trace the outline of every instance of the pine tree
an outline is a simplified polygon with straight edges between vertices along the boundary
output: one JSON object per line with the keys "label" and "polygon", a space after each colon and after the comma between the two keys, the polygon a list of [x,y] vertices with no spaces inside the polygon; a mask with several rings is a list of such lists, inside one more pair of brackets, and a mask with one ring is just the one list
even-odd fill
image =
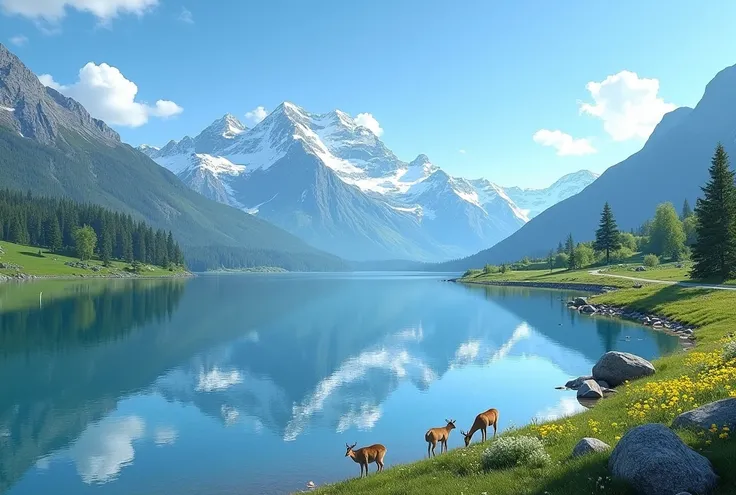
{"label": "pine tree", "polygon": [[565,252],[565,250],[562,242],[560,241],[557,248],[557,254],[560,254]]}
{"label": "pine tree", "polygon": [[166,248],[168,260],[173,263],[177,263],[176,262],[175,241],[174,241],[172,232],[169,230],[167,238],[167,248]]}
{"label": "pine tree", "polygon": [[685,199],[683,205],[681,215],[681,220],[683,221],[692,216],[693,216],[693,212],[687,199]]}
{"label": "pine tree", "polygon": [[572,234],[569,234],[568,238],[566,242],[566,249],[568,256],[568,270],[575,270],[578,264],[577,261],[577,257],[575,251],[575,246]]}
{"label": "pine tree", "polygon": [[709,170],[711,180],[703,187],[704,197],[697,200],[695,211],[697,222],[697,240],[693,248],[692,258],[695,262],[692,271],[692,276],[699,279],[718,277],[725,280],[736,273],[736,186],[734,182],[734,172],[730,170],[728,156],[719,142],[712,160],[712,164]]}
{"label": "pine tree", "polygon": [[605,252],[607,266],[610,262],[610,253],[617,250],[621,247],[620,236],[612,211],[608,202],[606,202],[602,211],[600,225],[596,233],[596,239],[594,245],[594,250]]}
{"label": "pine tree", "polygon": [[47,248],[52,252],[58,252],[62,247],[62,235],[58,219],[56,215],[52,215],[47,221],[46,226],[46,235],[45,233]]}
{"label": "pine tree", "polygon": [[555,261],[555,252],[554,250],[550,250],[548,254],[547,262],[548,264],[549,270],[552,271],[554,267]]}

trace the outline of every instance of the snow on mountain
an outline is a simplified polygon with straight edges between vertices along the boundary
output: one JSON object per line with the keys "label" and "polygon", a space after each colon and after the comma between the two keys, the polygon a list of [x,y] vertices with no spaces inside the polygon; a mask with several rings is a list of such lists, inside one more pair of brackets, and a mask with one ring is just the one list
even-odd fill
{"label": "snow on mountain", "polygon": [[549,188],[541,190],[504,189],[484,179],[473,181],[449,176],[422,154],[409,163],[401,160],[370,130],[357,124],[351,116],[338,110],[323,114],[313,114],[286,101],[251,130],[229,114],[214,122],[197,136],[170,142],[160,149],[144,145],[139,149],[176,174],[191,188],[210,198],[261,216],[317,246],[349,259],[377,259],[408,258],[431,261],[466,255],[492,245],[513,233],[532,217],[547,207],[585,187],[594,176],[588,172],[568,175]]}
{"label": "snow on mountain", "polygon": [[600,175],[586,170],[582,170],[577,172],[565,175],[550,186],[543,189],[524,189],[517,187],[509,187],[504,189],[509,198],[531,219],[548,208],[578,193],[594,181]]}

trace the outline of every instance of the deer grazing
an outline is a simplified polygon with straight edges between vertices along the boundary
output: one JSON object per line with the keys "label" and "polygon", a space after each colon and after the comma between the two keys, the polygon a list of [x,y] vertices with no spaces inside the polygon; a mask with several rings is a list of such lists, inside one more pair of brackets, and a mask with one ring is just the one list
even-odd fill
{"label": "deer grazing", "polygon": [[354,449],[357,444],[356,442],[351,446],[346,443],[347,450],[345,456],[352,458],[355,462],[360,464],[361,470],[361,474],[360,476],[362,479],[364,468],[366,477],[368,474],[368,464],[375,462],[377,466],[377,472],[382,471],[384,464],[383,460],[386,453],[386,447],[380,444],[376,444],[355,450]]}
{"label": "deer grazing", "polygon": [[494,434],[495,439],[497,429],[497,425],[499,413],[497,409],[492,408],[477,415],[471,429],[466,433],[461,430],[461,433],[464,437],[465,446],[467,447],[470,443],[472,437],[476,431],[481,430],[482,436],[482,442],[486,441],[487,435],[486,431],[489,426],[493,426]]}
{"label": "deer grazing", "polygon": [[425,435],[425,439],[428,443],[428,457],[432,456],[436,456],[435,451],[436,444],[439,442],[441,446],[441,452],[447,452],[447,444],[451,430],[456,428],[455,424],[455,420],[446,420],[446,426],[436,428],[432,428],[427,431]]}

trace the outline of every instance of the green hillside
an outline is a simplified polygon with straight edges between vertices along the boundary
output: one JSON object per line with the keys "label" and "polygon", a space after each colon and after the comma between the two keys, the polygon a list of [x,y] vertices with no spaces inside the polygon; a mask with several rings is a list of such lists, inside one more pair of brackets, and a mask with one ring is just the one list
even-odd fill
{"label": "green hillside", "polygon": [[188,189],[173,174],[159,166],[143,154],[126,145],[120,144],[114,146],[89,140],[65,130],[64,141],[59,143],[58,148],[47,146],[0,128],[0,184],[13,189],[32,191],[35,195],[63,196],[82,202],[95,203],[146,221],[154,227],[172,231],[187,254],[191,249],[196,247],[198,265],[210,268],[213,258],[208,251],[214,246],[228,249],[231,266],[272,265],[273,256],[264,257],[264,253],[279,252],[280,266],[289,269],[324,270],[343,270],[343,263],[339,258],[325,254],[284,231],[245,213],[209,200]]}

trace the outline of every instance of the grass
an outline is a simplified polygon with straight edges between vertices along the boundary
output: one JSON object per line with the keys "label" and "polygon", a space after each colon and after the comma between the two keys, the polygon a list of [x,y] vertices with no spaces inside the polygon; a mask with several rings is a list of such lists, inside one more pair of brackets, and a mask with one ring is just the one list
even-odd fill
{"label": "grass", "polygon": [[571,271],[560,269],[552,271],[544,270],[507,271],[506,273],[484,274],[482,272],[474,276],[468,277],[462,280],[472,283],[520,281],[551,283],[571,283],[603,285],[622,288],[632,288],[637,282],[624,279],[620,279],[591,274],[587,270]]}
{"label": "grass", "polygon": [[[736,394],[736,360],[726,361],[723,357],[723,348],[736,330],[736,292],[648,284],[639,289],[624,289],[595,297],[594,301],[625,306],[663,314],[697,327],[695,348],[687,352],[682,351],[655,361],[657,373],[653,376],[621,386],[618,393],[600,402],[584,413],[543,424],[531,424],[518,429],[504,431],[503,436],[531,435],[540,438],[553,461],[549,466],[541,468],[518,467],[487,471],[481,467],[481,455],[487,446],[476,443],[467,448],[455,449],[434,459],[390,467],[380,474],[372,474],[364,480],[355,479],[323,487],[315,493],[340,495],[369,493],[438,494],[452,493],[459,494],[523,494],[634,493],[624,483],[611,479],[607,466],[609,452],[574,459],[569,456],[574,446],[583,436],[599,438],[613,447],[628,429],[644,423],[659,422],[669,425],[676,415],[700,405]],[[694,432],[678,431],[678,435],[692,448],[709,458],[720,478],[717,494],[736,494],[736,470],[732,469],[736,451],[736,440],[719,427],[716,431]],[[533,271],[479,276],[474,281],[497,280],[516,280],[620,284],[628,282],[579,272],[570,273]],[[390,463],[390,442],[386,439],[388,450],[387,459]],[[423,439],[416,439],[419,449]]]}
{"label": "grass", "polygon": [[[68,278],[81,276],[90,277],[108,277],[123,273],[129,274],[125,269],[130,266],[125,262],[113,261],[110,267],[104,267],[100,260],[89,260],[87,264],[99,266],[99,271],[68,266],[65,262],[78,262],[78,258],[70,257],[53,253],[37,248],[15,244],[2,241],[0,245],[5,253],[0,255],[0,262],[20,266],[20,270],[6,269],[0,268],[0,274],[7,275],[14,275],[18,273],[40,277],[49,277]],[[173,271],[154,266],[145,265],[144,269],[139,275],[147,277],[164,277],[183,274],[187,272],[180,268]]]}

